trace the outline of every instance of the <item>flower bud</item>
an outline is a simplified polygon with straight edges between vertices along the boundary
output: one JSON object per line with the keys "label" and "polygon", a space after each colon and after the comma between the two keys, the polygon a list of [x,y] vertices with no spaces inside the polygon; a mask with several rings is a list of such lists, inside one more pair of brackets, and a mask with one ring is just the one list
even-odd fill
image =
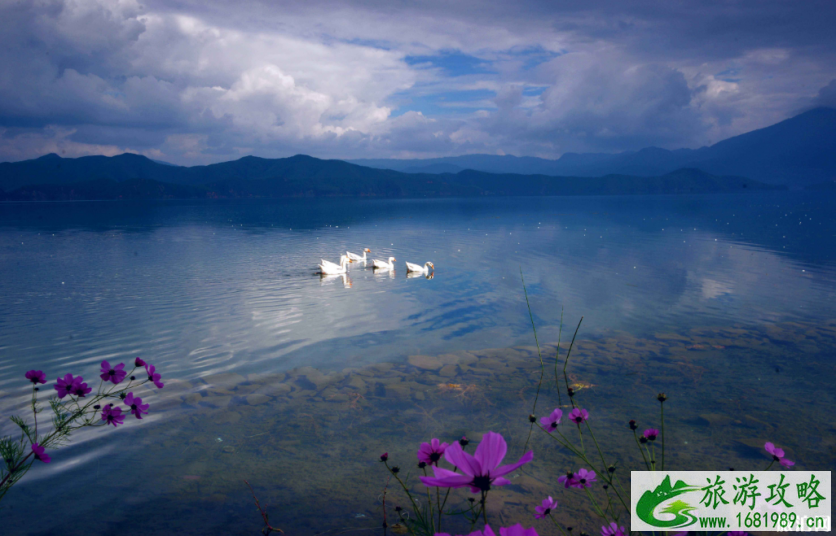
{"label": "flower bud", "polygon": [[660,403],[664,403],[667,399],[667,397],[665,393],[660,393],[657,395],[657,399]]}
{"label": "flower bud", "polygon": [[639,442],[642,444],[646,444],[648,439],[643,436],[639,438]]}
{"label": "flower bud", "polygon": [[574,390],[572,387],[568,387],[567,392],[569,397],[571,398],[575,395]]}
{"label": "flower bud", "polygon": [[608,467],[608,472],[610,473],[614,473],[616,471],[616,467],[612,465]]}
{"label": "flower bud", "polygon": [[97,404],[98,405],[94,405],[93,408],[94,410],[98,410],[101,409],[101,406]]}
{"label": "flower bud", "polygon": [[635,420],[630,420],[629,422],[629,426],[631,430],[637,430],[637,425]]}
{"label": "flower bud", "polygon": [[125,399],[127,395],[123,392],[124,393],[120,393],[120,396],[119,394],[120,399],[124,400]]}
{"label": "flower bud", "polygon": [[535,415],[531,414],[530,414],[528,418],[528,419],[530,423],[534,423],[536,422],[536,418]]}
{"label": "flower bud", "polygon": [[395,509],[396,512],[399,512],[403,510],[402,507],[398,506],[396,506]]}
{"label": "flower bud", "polygon": [[394,466],[391,468],[391,472],[394,474],[400,473],[399,472],[400,470],[398,466]]}
{"label": "flower bud", "polygon": [[388,452],[384,452],[380,457],[380,461],[382,462],[386,462],[388,459]]}
{"label": "flower bud", "polygon": [[462,437],[459,441],[460,446],[465,447],[469,444],[469,440],[465,437],[467,436],[462,436]]}
{"label": "flower bud", "polygon": [[136,380],[136,376],[132,376],[134,375],[130,376],[130,380],[132,381]]}
{"label": "flower bud", "polygon": [[427,466],[426,462],[421,461],[421,462],[418,463],[418,467],[419,469],[423,469]]}

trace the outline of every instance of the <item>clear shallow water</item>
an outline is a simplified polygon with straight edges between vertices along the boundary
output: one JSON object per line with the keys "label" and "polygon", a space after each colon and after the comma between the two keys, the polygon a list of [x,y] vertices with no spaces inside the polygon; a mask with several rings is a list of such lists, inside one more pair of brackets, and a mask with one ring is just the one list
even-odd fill
{"label": "clear shallow water", "polygon": [[[768,423],[790,403],[800,406],[822,436],[832,436],[832,395],[825,394],[834,377],[832,331],[836,226],[832,197],[785,193],[742,196],[373,201],[352,200],[141,204],[96,203],[0,205],[0,392],[0,408],[20,405],[23,373],[36,363],[51,378],[70,371],[92,377],[101,359],[121,361],[141,354],[177,382],[152,419],[109,434],[85,434],[55,456],[51,471],[36,471],[3,502],[15,534],[48,534],[57,524],[25,523],[33,499],[47,497],[62,520],[75,519],[80,533],[204,532],[252,533],[259,525],[240,478],[261,479],[259,491],[282,505],[295,504],[284,519],[309,533],[345,525],[352,514],[350,526],[369,526],[382,475],[374,462],[378,448],[411,456],[412,444],[430,433],[501,431],[521,448],[521,426],[508,412],[528,415],[534,358],[513,371],[456,362],[453,376],[410,366],[407,357],[529,345],[533,343],[519,277],[524,272],[541,341],[556,341],[562,308],[568,325],[585,315],[581,338],[607,343],[589,348],[586,363],[578,363],[579,380],[595,384],[586,394],[604,418],[620,423],[626,411],[648,412],[629,397],[675,388],[691,394],[680,408],[683,431],[707,453],[706,438],[745,426],[745,417]],[[398,257],[394,278],[353,265],[347,282],[313,275],[319,258],[335,259],[346,249],[357,252],[371,247],[373,257]],[[272,375],[267,383],[291,383],[294,395],[253,405],[245,398],[260,389],[256,375]],[[327,371],[360,370],[334,379],[333,392],[309,388],[310,374],[281,374],[303,365]],[[114,516],[81,522],[92,506],[72,500],[95,490],[114,504]],[[792,440],[806,460],[834,464],[833,444],[802,447],[809,431]],[[436,263],[435,278],[405,278],[405,261]],[[362,368],[373,363],[394,363],[406,388],[388,392],[392,371]],[[126,509],[154,504],[160,515],[135,525]],[[752,455],[726,436],[725,458]],[[336,389],[365,373],[363,390]],[[465,393],[438,386],[447,383],[475,387]],[[717,393],[716,386],[747,393],[741,397]],[[327,507],[314,498],[325,493],[335,498]],[[351,478],[365,482],[359,489],[345,490]],[[516,353],[499,353],[498,362],[512,362]],[[799,388],[817,400],[798,400]],[[547,480],[535,470],[524,477]],[[525,500],[507,506],[525,510]]]}

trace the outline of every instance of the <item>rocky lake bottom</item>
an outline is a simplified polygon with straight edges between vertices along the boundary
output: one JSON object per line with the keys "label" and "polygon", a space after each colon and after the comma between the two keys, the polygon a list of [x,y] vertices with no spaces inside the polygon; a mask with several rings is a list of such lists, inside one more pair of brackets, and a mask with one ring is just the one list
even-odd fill
{"label": "rocky lake bottom", "polygon": [[[542,387],[534,414],[541,418],[559,405],[555,381],[556,342],[541,344],[542,368],[535,345],[410,356],[406,362],[382,363],[339,371],[302,367],[278,374],[216,374],[189,381],[170,380],[162,391],[139,389],[151,406],[152,420],[120,428],[128,444],[119,455],[99,455],[82,469],[66,468],[63,474],[35,478],[32,484],[17,487],[4,503],[12,534],[49,534],[56,528],[27,524],[30,501],[61,500],[61,509],[85,518],[82,534],[255,534],[263,523],[244,480],[249,481],[273,525],[293,534],[344,534],[379,531],[383,519],[381,499],[388,473],[377,458],[385,451],[420,498],[427,491],[418,480],[416,452],[421,442],[436,437],[449,443],[465,435],[474,447],[487,430],[502,433],[509,445],[507,461],[521,456],[531,430],[528,420],[542,372]],[[659,333],[643,339],[621,332],[575,342],[567,369],[577,405],[590,410],[590,423],[608,460],[617,461],[621,477],[643,464],[627,420],[638,420],[639,430],[659,426],[658,392],[666,392],[667,468],[761,470],[770,462],[762,447],[767,440],[782,446],[799,469],[832,469],[836,463],[836,398],[827,378],[836,377],[836,320],[813,323],[786,322],[758,327],[697,328],[683,333]],[[582,492],[563,489],[556,477],[580,465],[571,455],[535,428],[529,439],[535,460],[509,476],[512,484],[490,491],[487,517],[492,524],[536,526],[540,534],[558,533],[550,523],[533,519],[534,509],[548,494],[558,499],[557,520],[590,533],[599,529]],[[50,478],[79,478],[78,493],[49,494]],[[387,494],[390,524],[394,505],[407,506],[405,494],[391,481]],[[111,495],[119,495],[126,506],[105,516],[85,515],[99,510]],[[24,392],[0,395],[3,413],[26,404]],[[458,516],[445,519],[444,531],[463,533],[469,527]],[[75,440],[95,452],[103,429]],[[453,490],[449,504],[456,508],[466,506],[467,490]],[[565,330],[560,352],[561,367],[569,341]],[[563,423],[565,435],[578,438],[574,425]],[[593,490],[603,500],[603,489]]]}

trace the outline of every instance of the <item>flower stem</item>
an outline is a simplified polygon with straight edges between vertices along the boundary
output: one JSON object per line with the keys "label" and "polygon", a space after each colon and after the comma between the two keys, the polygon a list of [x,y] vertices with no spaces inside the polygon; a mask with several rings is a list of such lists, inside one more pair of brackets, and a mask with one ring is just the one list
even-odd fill
{"label": "flower stem", "polygon": [[661,470],[665,470],[665,433],[664,410],[664,402],[660,402],[661,424]]}

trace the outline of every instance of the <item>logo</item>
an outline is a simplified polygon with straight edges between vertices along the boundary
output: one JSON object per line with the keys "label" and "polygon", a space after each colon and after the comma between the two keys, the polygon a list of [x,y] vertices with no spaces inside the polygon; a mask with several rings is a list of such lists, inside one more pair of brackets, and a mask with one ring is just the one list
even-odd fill
{"label": "logo", "polygon": [[705,530],[718,532],[764,530],[781,531],[813,531],[830,529],[831,475],[830,471],[721,471],[717,472],[695,471],[632,471],[631,476],[631,531],[660,531]]}
{"label": "logo", "polygon": [[697,523],[697,518],[691,512],[697,508],[682,500],[677,499],[660,510],[660,514],[672,514],[673,518],[660,519],[655,516],[656,509],[671,499],[689,492],[700,491],[700,487],[687,484],[680,480],[671,487],[670,476],[665,476],[664,480],[652,491],[645,491],[636,505],[636,514],[644,522],[657,528],[681,528]]}

